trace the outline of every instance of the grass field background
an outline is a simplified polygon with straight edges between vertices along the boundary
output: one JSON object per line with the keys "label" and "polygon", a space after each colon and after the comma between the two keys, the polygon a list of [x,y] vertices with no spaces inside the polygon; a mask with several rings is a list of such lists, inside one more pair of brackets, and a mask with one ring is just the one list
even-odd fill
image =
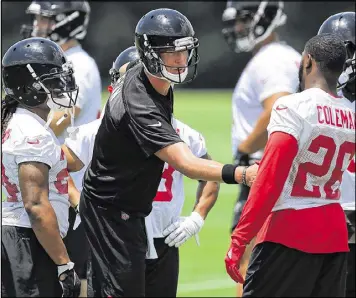
{"label": "grass field background", "polygon": [[[236,285],[225,272],[224,258],[230,241],[229,236],[229,229],[232,216],[232,212],[239,186],[222,184],[220,188],[219,199],[209,214],[203,228],[199,234],[200,240],[200,248],[196,244],[193,237],[180,248],[180,269],[178,291],[178,297],[236,297]],[[208,150],[212,158],[223,163],[231,162],[230,136],[231,124],[231,91],[195,91],[175,90],[175,96],[174,113],[176,118],[202,133],[205,138]],[[198,182],[185,177],[185,187],[186,199],[182,215],[189,215],[195,202],[195,195]],[[109,95],[105,91],[102,95],[104,105]]]}
{"label": "grass field background", "polygon": [[[221,184],[219,197],[214,207],[209,214],[203,228],[199,234],[200,240],[200,247],[196,246],[195,239],[191,239],[180,248],[180,270],[178,292],[179,297],[236,297],[236,286],[227,274],[225,269],[224,258],[230,242],[229,231],[233,208],[238,190],[238,186]],[[208,151],[213,159],[225,163],[230,163],[232,158],[230,142],[231,122],[231,99],[232,91],[180,91],[176,90],[174,108],[175,117],[202,133],[206,140]],[[185,177],[185,187],[186,199],[182,215],[189,215],[195,200],[197,182]]]}

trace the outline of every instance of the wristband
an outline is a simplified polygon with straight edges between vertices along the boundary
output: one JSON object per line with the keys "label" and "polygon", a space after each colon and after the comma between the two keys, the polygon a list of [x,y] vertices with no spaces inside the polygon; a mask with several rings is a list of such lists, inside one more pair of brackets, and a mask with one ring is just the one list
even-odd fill
{"label": "wristband", "polygon": [[235,179],[235,171],[238,166],[239,165],[225,164],[222,169],[222,180],[227,184],[238,184]]}

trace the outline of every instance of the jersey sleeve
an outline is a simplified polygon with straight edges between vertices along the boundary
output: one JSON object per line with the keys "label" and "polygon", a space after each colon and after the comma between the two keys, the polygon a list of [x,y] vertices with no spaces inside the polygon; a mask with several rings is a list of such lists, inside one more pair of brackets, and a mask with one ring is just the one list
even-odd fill
{"label": "jersey sleeve", "polygon": [[280,132],[284,132],[291,135],[299,142],[300,137],[303,129],[303,122],[301,118],[297,113],[296,108],[295,101],[297,101],[294,95],[290,95],[278,99],[275,103],[273,107],[271,115],[270,122],[267,128],[269,137],[273,132],[279,131]]}
{"label": "jersey sleeve", "polygon": [[259,167],[256,179],[252,184],[248,198],[241,215],[237,226],[233,232],[231,238],[238,240],[239,243],[248,244],[256,235],[259,232],[282,192],[284,184],[287,178],[298,150],[298,145],[296,140],[290,135],[280,132],[276,132],[270,136],[266,145],[265,151]]}
{"label": "jersey sleeve", "polygon": [[96,120],[86,124],[77,127],[75,132],[71,133],[65,140],[64,144],[74,152],[77,157],[81,160],[84,165],[88,165],[91,159],[94,145],[95,137],[101,122],[100,120]]}
{"label": "jersey sleeve", "polygon": [[198,157],[201,157],[207,154],[207,150],[205,140],[202,134],[195,130],[191,128],[190,129],[189,136],[188,136],[190,143],[191,150],[194,155]]}
{"label": "jersey sleeve", "polygon": [[26,137],[17,143],[13,150],[12,154],[16,156],[15,159],[16,163],[19,164],[25,162],[37,162],[44,163],[51,167],[59,160],[61,152],[60,147],[56,145],[54,140],[52,136],[48,134],[49,135],[40,135],[36,136]]}
{"label": "jersey sleeve", "polygon": [[169,122],[162,114],[157,111],[142,111],[142,113],[136,113],[131,117],[130,117],[128,125],[130,130],[136,141],[140,146],[142,150],[147,157],[151,155],[169,145],[182,141]]}
{"label": "jersey sleeve", "polygon": [[281,61],[275,65],[275,60],[271,61],[268,61],[264,67],[262,67],[255,72],[256,76],[256,89],[259,96],[259,100],[261,103],[269,97],[277,93],[283,92],[294,93],[296,92],[299,84],[298,75],[297,61],[289,61],[287,62]]}

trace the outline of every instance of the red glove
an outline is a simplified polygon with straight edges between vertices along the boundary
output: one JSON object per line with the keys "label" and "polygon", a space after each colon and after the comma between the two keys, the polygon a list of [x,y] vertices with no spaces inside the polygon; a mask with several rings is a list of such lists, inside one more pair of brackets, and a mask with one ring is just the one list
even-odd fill
{"label": "red glove", "polygon": [[113,88],[110,84],[107,88],[109,93],[111,94],[113,90]]}
{"label": "red glove", "polygon": [[225,258],[226,271],[235,282],[243,284],[244,283],[244,279],[239,271],[240,262],[243,255],[245,251],[246,247],[245,245],[240,245],[238,241],[236,239],[232,239],[230,247]]}

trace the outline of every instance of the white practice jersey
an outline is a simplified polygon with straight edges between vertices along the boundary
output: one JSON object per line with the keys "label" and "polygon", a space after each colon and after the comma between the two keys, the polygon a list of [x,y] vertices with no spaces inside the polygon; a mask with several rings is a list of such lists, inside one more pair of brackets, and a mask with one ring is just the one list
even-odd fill
{"label": "white practice jersey", "polygon": [[[102,90],[100,74],[96,63],[92,57],[78,45],[78,46],[68,49],[65,53],[68,60],[72,62],[74,71],[75,81],[79,88],[78,98],[77,96],[76,106],[81,109],[80,115],[74,119],[74,126],[82,125],[90,122],[100,117],[101,105],[101,92]],[[68,135],[67,131],[65,130],[58,138],[61,144],[63,144],[65,139]]]}
{"label": "white practice jersey", "polygon": [[[153,207],[149,216],[152,223],[153,235],[156,238],[163,237],[162,232],[166,227],[179,217],[184,203],[184,190],[183,175],[165,163],[161,179],[156,196],[153,202]],[[85,165],[83,169],[77,172],[79,179],[74,181],[77,188],[80,192],[82,189],[82,184],[84,173],[92,158],[95,137],[101,122],[101,118],[90,123],[78,127],[76,132],[66,139],[65,143]],[[172,124],[181,138],[188,146],[196,157],[203,157],[207,152],[204,139],[201,134],[173,117]]]}
{"label": "white practice jersey", "polygon": [[11,118],[2,141],[2,189],[7,198],[2,204],[2,225],[16,226],[21,227],[31,228],[30,220],[26,211],[25,211],[19,185],[18,168],[20,163],[27,162],[39,162],[47,164],[50,167],[49,172],[49,200],[56,214],[60,231],[62,238],[66,235],[68,228],[68,212],[70,205],[68,197],[68,186],[67,182],[68,178],[67,163],[63,152],[57,139],[49,127],[47,130],[45,126],[45,121],[35,114],[25,109],[18,108]]}
{"label": "white practice jersey", "polygon": [[335,97],[318,88],[313,88],[278,99],[274,105],[268,130],[269,135],[277,131],[285,132],[295,137],[298,142],[298,152],[294,160],[280,196],[272,211],[284,209],[302,209],[320,206],[333,203],[340,203],[340,185],[344,172],[348,167],[355,153],[355,113],[351,103],[347,99]]}
{"label": "white practice jersey", "polygon": [[[153,233],[153,238],[159,238],[163,237],[162,231],[177,219],[178,219],[181,213],[185,198],[184,187],[183,174],[182,174],[166,163],[165,163],[161,179],[156,196],[154,199],[151,213],[149,215],[151,218]],[[181,139],[188,145],[194,155],[198,157],[204,156],[207,152],[204,138],[200,133],[178,120],[173,118],[172,125],[176,130]]]}
{"label": "white practice jersey", "polygon": [[[255,126],[258,119],[263,111],[263,101],[272,95],[281,92],[287,92],[292,93],[296,92],[299,85],[298,72],[301,56],[298,52],[291,47],[285,44],[276,42],[267,45],[260,49],[256,54],[249,62],[243,71],[234,90],[232,101],[232,115],[233,119],[232,130],[232,154],[235,154],[240,143],[247,139]],[[262,158],[263,150],[250,155],[253,158],[258,159]]]}
{"label": "white practice jersey", "polygon": [[97,119],[89,123],[76,127],[76,130],[69,137],[65,139],[65,145],[72,150],[75,154],[82,162],[84,166],[79,172],[70,173],[75,185],[77,189],[81,192],[83,187],[83,178],[86,170],[92,158],[95,138],[101,123],[101,119]]}

